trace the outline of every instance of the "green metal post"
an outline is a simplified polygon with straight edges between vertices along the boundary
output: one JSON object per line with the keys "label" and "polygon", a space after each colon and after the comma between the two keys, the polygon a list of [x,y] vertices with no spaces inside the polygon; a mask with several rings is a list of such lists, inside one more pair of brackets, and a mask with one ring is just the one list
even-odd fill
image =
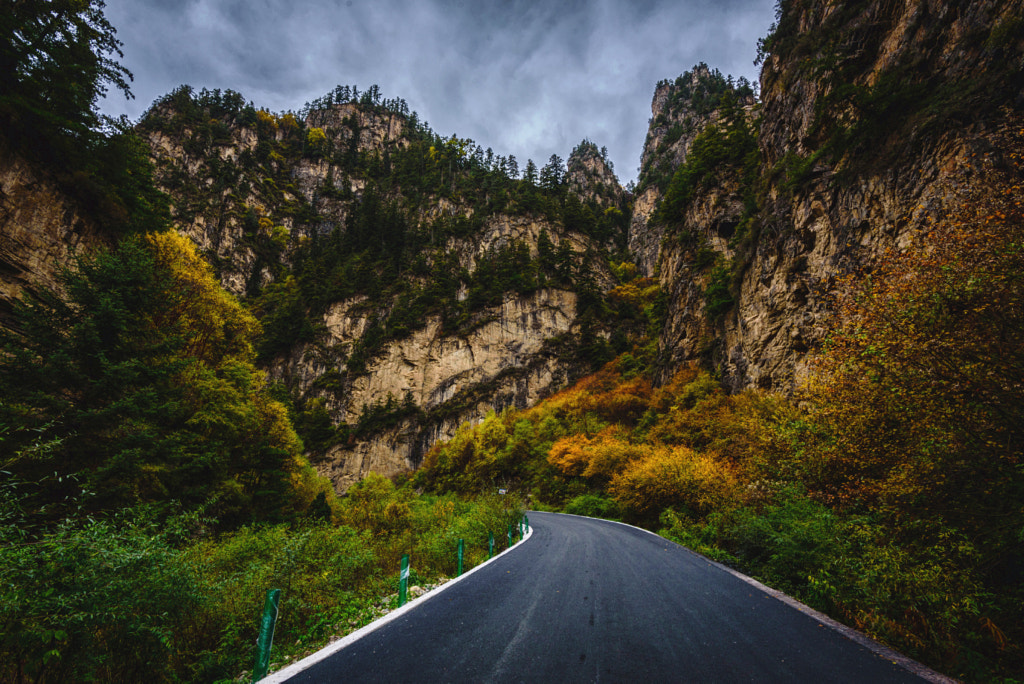
{"label": "green metal post", "polygon": [[407,602],[408,582],[410,572],[409,565],[409,558],[408,554],[404,554],[401,560],[401,564],[399,588],[399,606],[403,606]]}
{"label": "green metal post", "polygon": [[494,554],[494,537],[493,532],[489,532],[489,553],[488,558],[492,558]]}
{"label": "green metal post", "polygon": [[524,516],[524,520],[526,529],[529,530],[529,524],[528,517],[525,513]]}
{"label": "green metal post", "polygon": [[508,546],[511,547],[513,543],[512,525],[509,522],[508,527],[507,535],[508,539]]}
{"label": "green metal post", "polygon": [[253,671],[252,682],[257,682],[266,676],[269,668],[271,651],[278,612],[281,589],[272,589],[267,591],[265,603],[257,645],[258,649],[256,662]]}
{"label": "green metal post", "polygon": [[464,559],[464,540],[460,538],[458,542],[457,552],[458,562],[458,575],[456,576],[461,576],[463,573]]}

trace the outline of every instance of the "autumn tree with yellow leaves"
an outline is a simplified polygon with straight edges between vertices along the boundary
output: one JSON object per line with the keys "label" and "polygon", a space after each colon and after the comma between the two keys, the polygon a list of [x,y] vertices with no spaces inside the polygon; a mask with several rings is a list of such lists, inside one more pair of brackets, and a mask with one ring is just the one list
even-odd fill
{"label": "autumn tree with yellow leaves", "polygon": [[308,506],[321,486],[301,456],[301,446],[280,403],[270,397],[264,372],[256,368],[253,344],[260,333],[259,323],[218,282],[191,242],[174,232],[163,232],[124,240],[114,249],[78,259],[76,268],[64,272],[61,279],[66,299],[51,291],[17,305],[13,327],[3,332],[0,371],[0,414],[5,450],[3,468],[20,481],[32,483],[32,509],[48,518],[61,515],[67,505],[101,511],[140,503],[179,504],[189,508],[203,506],[228,526],[256,518],[275,519]]}

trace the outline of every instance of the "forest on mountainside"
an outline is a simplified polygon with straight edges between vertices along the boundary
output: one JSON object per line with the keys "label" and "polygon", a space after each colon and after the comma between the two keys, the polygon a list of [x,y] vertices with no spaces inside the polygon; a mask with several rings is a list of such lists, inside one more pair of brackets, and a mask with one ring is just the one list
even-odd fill
{"label": "forest on mountainside", "polygon": [[[421,496],[378,476],[367,477],[342,500],[310,466],[286,405],[290,399],[257,365],[268,339],[256,314],[224,289],[193,243],[173,231],[170,199],[157,186],[148,143],[128,123],[106,120],[96,112],[97,97],[108,85],[126,90],[130,75],[116,62],[120,46],[98,3],[19,3],[3,18],[0,155],[23,158],[79,204],[83,218],[100,226],[108,242],[64,265],[55,287],[26,290],[0,331],[0,581],[6,589],[0,608],[0,677],[5,681],[215,681],[235,678],[252,666],[259,611],[266,589],[283,587],[287,609],[278,628],[277,660],[356,628],[394,607],[394,577],[402,553],[413,555],[414,581],[424,583],[455,573],[454,542],[466,538],[468,565],[484,559],[487,531],[501,532],[522,514],[514,497],[459,500],[451,496]],[[288,120],[259,111],[265,121]]]}
{"label": "forest on mountainside", "polygon": [[[158,147],[170,143],[176,153],[157,155],[156,181],[174,198],[173,222],[207,232],[206,255],[221,278],[245,281],[239,293],[263,326],[257,354],[260,365],[288,364],[292,358],[315,357],[324,370],[305,388],[287,382],[295,423],[310,450],[320,459],[332,448],[364,439],[405,420],[414,420],[425,434],[456,410],[449,406],[431,416],[430,407],[407,401],[409,390],[366,402],[358,417],[344,418],[355,411],[348,397],[353,385],[387,349],[439,320],[439,334],[454,339],[465,337],[494,318],[493,310],[510,297],[523,299],[553,288],[578,296],[573,318],[580,331],[551,342],[575,373],[594,368],[626,348],[623,329],[607,319],[601,284],[612,264],[623,261],[628,212],[624,197],[599,183],[585,199],[571,184],[565,162],[555,154],[541,169],[529,159],[521,175],[516,158],[497,156],[468,139],[438,136],[401,100],[382,99],[379,89],[341,86],[303,107],[300,116],[259,111],[236,93],[181,88],[154,103],[137,128]],[[324,326],[325,314],[344,301],[348,316],[366,320],[356,338],[339,342]],[[501,236],[483,249],[472,244],[502,221],[539,227],[535,240]],[[589,154],[607,163],[607,153],[585,140],[570,157],[570,161]],[[487,388],[466,389],[465,406]],[[325,405],[335,407],[327,426]]]}

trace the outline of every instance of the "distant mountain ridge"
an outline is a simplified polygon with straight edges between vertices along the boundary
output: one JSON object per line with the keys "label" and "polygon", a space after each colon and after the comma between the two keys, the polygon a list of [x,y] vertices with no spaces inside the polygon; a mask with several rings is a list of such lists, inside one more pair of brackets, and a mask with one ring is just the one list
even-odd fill
{"label": "distant mountain ridge", "polygon": [[306,441],[319,458],[319,467],[343,489],[372,470],[390,475],[414,467],[432,442],[450,436],[463,420],[480,420],[487,411],[530,404],[607,357],[612,328],[601,313],[604,294],[615,281],[609,265],[624,243],[629,201],[597,145],[585,141],[569,158],[569,169],[555,156],[540,168],[528,160],[520,176],[517,159],[498,157],[467,139],[441,138],[425,127],[401,100],[381,100],[378,91],[342,87],[304,108],[305,119],[255,110],[236,94],[178,91],[160,101],[138,125],[153,148],[159,185],[171,195],[176,226],[206,252],[228,290],[247,299],[262,320],[266,339],[260,355],[274,377],[288,387],[307,427]]}

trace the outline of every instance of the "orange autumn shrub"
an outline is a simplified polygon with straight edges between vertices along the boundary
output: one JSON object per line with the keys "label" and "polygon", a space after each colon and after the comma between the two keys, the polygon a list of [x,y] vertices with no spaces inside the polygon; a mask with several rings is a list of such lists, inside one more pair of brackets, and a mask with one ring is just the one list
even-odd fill
{"label": "orange autumn shrub", "polygon": [[648,455],[650,448],[646,445],[633,445],[628,440],[628,435],[620,428],[612,426],[605,429],[593,437],[578,434],[565,437],[556,441],[549,452],[548,461],[566,475],[608,480],[618,474],[629,462]]}
{"label": "orange autumn shrub", "polygon": [[618,384],[609,390],[591,395],[590,402],[593,411],[605,420],[616,423],[633,423],[647,410],[652,394],[652,385],[649,378],[639,376],[632,379]]}
{"label": "orange autumn shrub", "polygon": [[651,409],[659,413],[664,413],[668,411],[674,406],[678,405],[679,399],[685,387],[694,382],[700,374],[700,370],[696,364],[689,364],[684,366],[674,374],[670,380],[653,391],[649,405]]}
{"label": "orange autumn shrub", "polygon": [[590,438],[583,434],[574,434],[557,440],[552,447],[548,456],[548,461],[566,475],[573,476],[581,476],[588,466],[586,450],[590,445]]}
{"label": "orange autumn shrub", "polygon": [[950,188],[946,211],[927,226],[921,242],[904,251],[887,254],[871,272],[842,279],[836,303],[843,323],[834,333],[806,397],[814,407],[813,419],[830,438],[821,448],[828,464],[824,499],[838,506],[869,505],[893,511],[927,510],[985,537],[1012,520],[1022,520],[1020,504],[1024,483],[1024,327],[1024,127],[1003,134],[1003,166],[987,171],[986,183]]}

